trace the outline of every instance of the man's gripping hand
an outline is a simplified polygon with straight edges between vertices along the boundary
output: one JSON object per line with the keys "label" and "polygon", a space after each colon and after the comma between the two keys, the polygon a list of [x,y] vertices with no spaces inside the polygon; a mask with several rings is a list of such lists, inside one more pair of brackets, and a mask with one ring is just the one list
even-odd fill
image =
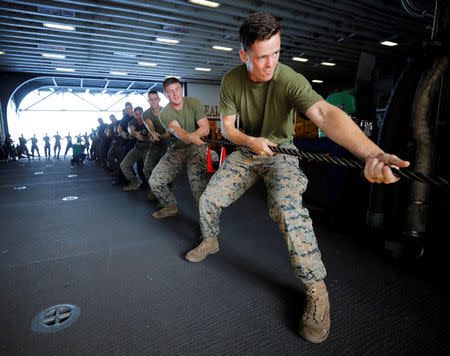
{"label": "man's gripping hand", "polygon": [[270,156],[274,154],[274,152],[269,148],[271,147],[275,147],[278,145],[265,138],[261,137],[255,138],[252,137],[248,145],[252,150],[255,153],[259,155],[264,156],[268,155]]}
{"label": "man's gripping hand", "polygon": [[364,174],[366,178],[369,182],[376,183],[383,183],[388,184],[396,182],[401,178],[395,176],[390,168],[404,168],[409,167],[410,163],[401,159],[394,155],[385,153],[381,153],[375,157],[367,159],[365,165]]}

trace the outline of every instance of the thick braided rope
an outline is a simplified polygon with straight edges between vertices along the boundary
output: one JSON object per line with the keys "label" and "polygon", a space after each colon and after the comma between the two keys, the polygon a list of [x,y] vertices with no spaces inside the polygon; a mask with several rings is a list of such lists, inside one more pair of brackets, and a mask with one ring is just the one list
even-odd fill
{"label": "thick braided rope", "polygon": [[[295,149],[289,149],[278,147],[269,147],[273,152],[285,154],[298,157],[302,159],[313,160],[319,162],[337,165],[346,167],[364,169],[364,163],[355,159],[350,159],[330,156],[326,154],[303,151]],[[406,169],[397,169],[393,168],[392,173],[398,177],[430,184],[450,187],[450,182],[445,178],[438,176],[432,176]],[[202,139],[207,143],[229,146],[239,146],[227,140]]]}

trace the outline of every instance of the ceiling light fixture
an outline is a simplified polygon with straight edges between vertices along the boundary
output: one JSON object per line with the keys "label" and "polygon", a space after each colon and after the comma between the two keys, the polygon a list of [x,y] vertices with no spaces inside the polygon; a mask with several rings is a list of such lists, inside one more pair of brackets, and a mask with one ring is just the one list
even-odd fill
{"label": "ceiling light fixture", "polygon": [[323,83],[323,80],[319,80],[316,79],[311,81],[314,83]]}
{"label": "ceiling light fixture", "polygon": [[211,68],[196,67],[195,70],[200,71],[204,71],[208,72],[211,71]]}
{"label": "ceiling light fixture", "polygon": [[48,58],[54,58],[61,59],[65,59],[66,57],[65,55],[53,54],[42,53],[42,56]]}
{"label": "ceiling light fixture", "polygon": [[75,27],[70,25],[66,25],[51,23],[44,23],[43,26],[48,28],[55,29],[66,30],[70,31],[74,31],[75,29]]}
{"label": "ceiling light fixture", "polygon": [[173,44],[175,44],[179,43],[179,40],[172,39],[162,38],[156,38],[156,41],[161,42]]}
{"label": "ceiling light fixture", "polygon": [[232,51],[232,48],[228,47],[218,46],[215,45],[211,47],[213,48],[213,49],[225,51]]}
{"label": "ceiling light fixture", "polygon": [[388,41],[384,41],[379,43],[382,45],[391,47],[399,45],[397,44],[399,43]]}
{"label": "ceiling light fixture", "polygon": [[156,63],[144,62],[138,62],[138,65],[145,66],[149,66],[154,67],[158,65]]}
{"label": "ceiling light fixture", "polygon": [[129,58],[135,58],[136,56],[136,54],[128,52],[125,52],[117,51],[112,53],[115,55]]}
{"label": "ceiling light fixture", "polygon": [[4,51],[0,51],[0,55],[2,55],[6,53]]}
{"label": "ceiling light fixture", "polygon": [[167,78],[172,78],[181,79],[181,77],[180,76],[176,76],[171,75],[164,77]]}
{"label": "ceiling light fixture", "polygon": [[125,72],[114,71],[110,71],[110,74],[113,75],[120,75],[124,76],[129,74]]}
{"label": "ceiling light fixture", "polygon": [[203,6],[212,8],[216,8],[220,6],[221,4],[216,2],[205,0],[189,0],[190,3]]}
{"label": "ceiling light fixture", "polygon": [[321,65],[328,66],[335,66],[336,64],[337,63],[325,62],[321,62]]}
{"label": "ceiling light fixture", "polygon": [[68,68],[58,67],[54,69],[58,71],[69,72],[75,72],[75,69],[71,68]]}
{"label": "ceiling light fixture", "polygon": [[293,57],[292,60],[302,62],[307,62],[308,60],[308,59],[301,57]]}

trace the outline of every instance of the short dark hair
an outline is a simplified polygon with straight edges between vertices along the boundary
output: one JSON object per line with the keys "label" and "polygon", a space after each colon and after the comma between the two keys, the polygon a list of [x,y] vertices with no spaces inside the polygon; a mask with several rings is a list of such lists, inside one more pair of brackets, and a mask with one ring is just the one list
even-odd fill
{"label": "short dark hair", "polygon": [[256,12],[247,17],[239,29],[239,37],[242,49],[247,50],[257,41],[265,40],[270,38],[276,34],[281,32],[281,28],[280,19],[270,14],[262,12]]}
{"label": "short dark hair", "polygon": [[125,108],[127,106],[131,106],[133,105],[129,102],[126,102],[125,104]]}
{"label": "short dark hair", "polygon": [[134,108],[134,112],[139,111],[137,110],[143,111],[142,107],[138,106],[139,107]]}
{"label": "short dark hair", "polygon": [[162,85],[163,91],[168,86],[175,83],[179,83],[181,86],[181,82],[175,77],[168,77],[163,81]]}
{"label": "short dark hair", "polygon": [[147,95],[154,94],[158,95],[158,91],[154,89],[151,89],[147,94]]}

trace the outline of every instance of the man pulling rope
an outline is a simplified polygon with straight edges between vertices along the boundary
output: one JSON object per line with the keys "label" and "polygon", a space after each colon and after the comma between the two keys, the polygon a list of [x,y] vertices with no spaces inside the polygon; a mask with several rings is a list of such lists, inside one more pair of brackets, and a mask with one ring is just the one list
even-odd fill
{"label": "man pulling rope", "polygon": [[[230,155],[211,179],[200,199],[200,225],[202,233],[201,242],[197,247],[187,253],[186,260],[199,263],[209,255],[219,251],[219,219],[222,209],[235,201],[260,178],[264,180],[268,193],[269,215],[278,223],[287,244],[291,263],[298,279],[305,285],[307,302],[304,313],[300,321],[300,335],[311,342],[320,343],[328,337],[330,326],[330,309],[327,290],[324,281],[326,273],[308,212],[302,205],[302,195],[307,185],[307,178],[299,168],[298,158],[284,154],[274,154],[270,147],[295,148],[293,144],[294,129],[290,113],[295,108],[304,113],[330,138],[346,148],[365,163],[364,175],[369,181],[389,184],[399,180],[392,172],[390,166],[407,167],[410,163],[382,151],[375,143],[371,142],[344,112],[328,103],[312,89],[308,81],[289,67],[278,62],[281,42],[281,25],[275,17],[266,13],[254,13],[247,18],[239,29],[241,46],[240,57],[243,64],[228,72],[222,79],[219,106],[221,116],[222,134],[229,140],[241,147]],[[239,112],[244,133],[235,128],[236,116]]]}

